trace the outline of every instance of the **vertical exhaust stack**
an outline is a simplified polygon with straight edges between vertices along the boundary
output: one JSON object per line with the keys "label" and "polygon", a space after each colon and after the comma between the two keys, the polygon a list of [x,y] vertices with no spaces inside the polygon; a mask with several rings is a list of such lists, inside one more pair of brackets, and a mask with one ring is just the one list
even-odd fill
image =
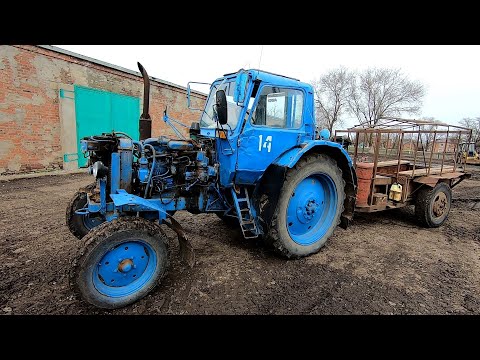
{"label": "vertical exhaust stack", "polygon": [[151,137],[152,133],[151,130],[151,126],[152,121],[149,112],[150,90],[150,83],[148,75],[146,71],[142,65],[138,61],[137,63],[139,70],[142,75],[144,84],[143,105],[143,111],[141,115],[139,120],[139,124],[140,140],[144,140]]}

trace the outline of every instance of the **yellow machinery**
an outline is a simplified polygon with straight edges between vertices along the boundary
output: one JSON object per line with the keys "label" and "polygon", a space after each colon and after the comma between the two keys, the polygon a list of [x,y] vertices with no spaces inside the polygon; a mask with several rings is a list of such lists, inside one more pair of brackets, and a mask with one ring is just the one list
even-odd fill
{"label": "yellow machinery", "polygon": [[466,161],[466,164],[469,164],[480,165],[480,157],[478,152],[476,151],[474,142],[464,142],[459,144],[459,148],[458,155],[460,162]]}

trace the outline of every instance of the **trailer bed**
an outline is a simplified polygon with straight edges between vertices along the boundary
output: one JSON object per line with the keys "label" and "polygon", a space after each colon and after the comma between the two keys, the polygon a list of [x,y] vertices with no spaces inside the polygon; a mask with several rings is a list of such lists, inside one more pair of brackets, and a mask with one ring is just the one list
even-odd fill
{"label": "trailer bed", "polygon": [[426,168],[419,168],[408,170],[398,172],[398,175],[402,175],[411,178],[419,176],[427,176],[432,175],[452,173],[456,171],[454,166],[443,166],[443,168],[440,166],[436,167],[430,167],[430,169]]}
{"label": "trailer bed", "polygon": [[[343,147],[351,154],[358,182],[355,200],[355,211],[368,212],[397,208],[416,203],[417,194],[422,193],[421,189],[434,188],[439,183],[443,183],[452,188],[470,175],[466,170],[466,162],[460,155],[459,144],[466,141],[470,141],[472,131],[469,129],[436,121],[432,122],[423,120],[392,118],[381,118],[372,126],[365,124],[360,124],[346,130],[336,130],[335,139],[341,139]],[[348,140],[345,145],[344,139]]]}

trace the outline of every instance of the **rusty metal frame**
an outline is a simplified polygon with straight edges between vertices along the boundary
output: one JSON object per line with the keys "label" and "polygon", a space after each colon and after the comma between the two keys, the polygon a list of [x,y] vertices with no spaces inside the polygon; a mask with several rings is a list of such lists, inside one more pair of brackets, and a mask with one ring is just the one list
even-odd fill
{"label": "rusty metal frame", "polygon": [[[363,123],[344,130],[335,130],[335,136],[346,133],[349,140],[352,133],[355,137],[352,159],[355,168],[358,162],[367,161],[373,164],[372,176],[369,195],[367,203],[370,209],[364,209],[360,211],[378,211],[383,209],[400,207],[402,203],[410,202],[412,198],[408,191],[415,191],[415,187],[410,188],[410,184],[415,178],[426,177],[430,176],[432,167],[436,166],[434,174],[448,176],[452,169],[450,166],[446,167],[446,163],[453,159],[453,172],[457,172],[457,167],[466,174],[466,159],[457,160],[458,145],[462,139],[471,139],[472,130],[464,127],[438,122],[410,119],[387,117],[378,120],[376,126],[367,126]],[[406,183],[403,189],[401,202],[387,206],[373,204],[376,179],[378,172],[379,158],[383,155],[387,161],[392,155],[396,156],[396,168],[391,176],[398,182],[402,166],[402,160],[409,160],[414,166],[410,168],[411,172],[407,177]],[[443,150],[435,152],[437,141],[444,141]],[[380,151],[382,136],[386,136],[385,152]],[[433,135],[433,140],[424,145],[422,137]],[[423,165],[419,165],[421,160],[417,159],[420,148],[424,155]],[[409,154],[403,154],[405,140],[409,142]],[[447,150],[450,144],[454,144],[453,153]],[[393,138],[392,149],[389,149],[389,140]],[[368,141],[368,151],[365,153],[365,146]],[[375,146],[373,155],[371,151],[371,146]],[[425,126],[432,126],[432,129],[425,129]],[[427,156],[429,149],[424,146],[427,145],[430,149],[430,154]],[[363,135],[363,142],[359,137]],[[459,182],[453,182],[456,186]],[[411,152],[413,146],[413,157]],[[416,141],[413,140],[416,134]],[[393,152],[397,149],[398,153]]]}

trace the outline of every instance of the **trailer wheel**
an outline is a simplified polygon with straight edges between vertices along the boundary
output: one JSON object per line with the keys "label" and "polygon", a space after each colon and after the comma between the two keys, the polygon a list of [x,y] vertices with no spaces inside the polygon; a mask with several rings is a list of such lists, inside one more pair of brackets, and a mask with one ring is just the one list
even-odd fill
{"label": "trailer wheel", "polygon": [[438,227],[444,223],[448,216],[451,206],[452,193],[449,185],[443,182],[439,182],[434,188],[429,188],[425,187],[419,190],[417,196],[415,206],[415,212],[416,216],[421,223],[423,225],[430,228],[434,227]]}
{"label": "trailer wheel", "polygon": [[123,217],[112,221],[104,223],[91,231],[85,238],[86,242],[76,258],[70,274],[70,284],[75,292],[88,303],[101,308],[112,309],[128,305],[142,298],[155,288],[166,274],[169,261],[168,239],[159,225],[142,218],[128,217]]}
{"label": "trailer wheel", "polygon": [[75,211],[84,208],[87,203],[87,192],[93,191],[97,183],[92,183],[76,192],[70,201],[66,209],[66,223],[71,233],[80,240],[95,227],[99,225],[105,221],[104,217],[100,214],[94,214],[80,215],[75,213]]}
{"label": "trailer wheel", "polygon": [[312,155],[300,160],[295,167],[288,171],[285,180],[272,221],[267,241],[272,244],[276,251],[289,258],[296,258],[309,255],[318,252],[339,224],[345,197],[344,189],[345,185],[341,171],[334,160],[323,154],[318,155]]}

